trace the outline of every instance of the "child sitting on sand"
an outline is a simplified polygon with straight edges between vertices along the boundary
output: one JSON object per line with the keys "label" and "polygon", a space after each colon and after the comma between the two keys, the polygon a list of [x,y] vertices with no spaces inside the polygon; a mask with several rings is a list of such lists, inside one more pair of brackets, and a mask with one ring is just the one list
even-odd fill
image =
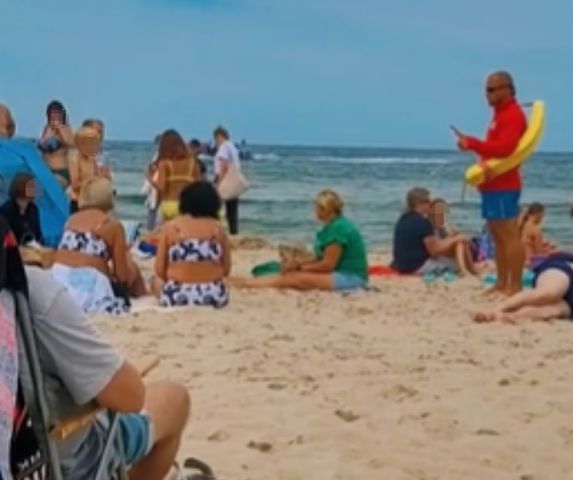
{"label": "child sitting on sand", "polygon": [[522,240],[526,253],[526,258],[528,261],[534,256],[540,255],[541,256],[547,255],[555,251],[556,247],[550,242],[545,240],[543,234],[542,227],[545,211],[545,206],[537,202],[533,202],[520,217],[519,226]]}
{"label": "child sitting on sand", "polygon": [[[440,239],[445,239],[453,236],[459,233],[448,224],[449,206],[445,200],[439,198],[432,201],[429,218],[435,230],[436,237]],[[459,271],[462,276],[477,275],[479,273],[474,261],[469,242],[458,242],[455,246],[455,258]]]}

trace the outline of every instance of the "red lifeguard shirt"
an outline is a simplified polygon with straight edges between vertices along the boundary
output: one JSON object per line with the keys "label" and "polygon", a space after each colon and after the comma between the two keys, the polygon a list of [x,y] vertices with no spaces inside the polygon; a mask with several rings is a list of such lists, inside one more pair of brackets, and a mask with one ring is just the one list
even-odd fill
{"label": "red lifeguard shirt", "polygon": [[[527,119],[522,109],[515,99],[512,99],[502,105],[495,107],[493,118],[487,133],[486,140],[482,141],[474,137],[468,137],[468,149],[474,152],[484,160],[492,158],[502,159],[511,155],[517,146],[527,127]],[[496,177],[490,181],[483,183],[479,188],[481,192],[494,191],[513,191],[521,189],[521,177],[519,167]]]}

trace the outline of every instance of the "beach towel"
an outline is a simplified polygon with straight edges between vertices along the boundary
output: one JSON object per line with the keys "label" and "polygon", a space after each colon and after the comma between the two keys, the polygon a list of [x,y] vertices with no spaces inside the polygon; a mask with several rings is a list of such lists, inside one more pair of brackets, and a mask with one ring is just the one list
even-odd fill
{"label": "beach towel", "polygon": [[8,311],[0,301],[0,478],[9,479],[9,472],[10,444],[12,433],[14,418],[18,372],[18,359],[16,342],[15,325],[13,313]]}
{"label": "beach towel", "polygon": [[52,268],[52,274],[55,280],[67,289],[76,303],[88,315],[103,313],[117,315],[128,312],[129,307],[124,300],[116,297],[110,280],[102,272],[90,267],[71,267],[57,263]]}
{"label": "beach towel", "polygon": [[126,237],[126,241],[129,246],[133,246],[141,236],[142,225],[141,222],[134,220],[123,220],[121,222],[125,232]]}
{"label": "beach towel", "polygon": [[379,264],[381,265],[371,265],[368,270],[369,276],[378,277],[419,277],[419,275],[413,274],[403,274],[395,270],[389,265],[385,265]]}

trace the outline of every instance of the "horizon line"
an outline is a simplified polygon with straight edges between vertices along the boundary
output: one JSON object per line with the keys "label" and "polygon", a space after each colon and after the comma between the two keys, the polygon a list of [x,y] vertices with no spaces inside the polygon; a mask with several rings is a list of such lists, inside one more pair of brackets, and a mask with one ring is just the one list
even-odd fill
{"label": "horizon line", "polygon": [[[382,150],[427,151],[446,153],[465,153],[453,148],[437,147],[423,147],[417,146],[413,147],[397,146],[365,145],[334,144],[330,145],[303,143],[254,143],[246,142],[247,147],[257,147],[294,148],[301,147],[315,149],[331,149],[335,148],[342,149],[359,149]],[[125,139],[108,138],[104,141],[104,145],[107,143],[144,143],[153,144],[153,140]],[[573,155],[573,150],[540,150],[534,153],[540,154],[559,155],[569,154]],[[35,141],[37,138],[25,136],[17,136],[13,138],[24,140]]]}

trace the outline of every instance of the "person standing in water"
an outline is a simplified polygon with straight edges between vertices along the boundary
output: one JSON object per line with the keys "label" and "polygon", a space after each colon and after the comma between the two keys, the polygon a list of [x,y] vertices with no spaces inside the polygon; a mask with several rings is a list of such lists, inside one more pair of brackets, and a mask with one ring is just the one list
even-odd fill
{"label": "person standing in water", "polygon": [[62,103],[58,101],[51,101],[46,110],[47,121],[37,146],[43,154],[44,159],[63,189],[67,189],[70,184],[70,176],[68,160],[69,151],[74,145],[74,140],[72,130],[69,125],[67,113]]}
{"label": "person standing in water", "polygon": [[[229,173],[231,168],[235,168],[240,171],[241,167],[239,153],[236,147],[230,139],[229,132],[224,128],[220,126],[214,132],[214,138],[217,149],[214,160],[215,176],[216,185],[220,185],[224,178]],[[225,212],[230,234],[235,235],[239,233],[239,198],[225,199]]]}
{"label": "person standing in water", "polygon": [[482,202],[482,216],[486,221],[495,245],[495,260],[497,271],[497,284],[487,293],[499,293],[511,295],[521,290],[521,281],[525,257],[518,224],[519,210],[519,202],[522,186],[519,167],[497,176],[489,169],[486,160],[493,158],[503,159],[511,155],[517,146],[527,127],[526,117],[516,98],[516,91],[512,77],[509,73],[502,71],[491,74],[487,79],[486,88],[486,97],[489,104],[495,111],[485,141],[464,134],[455,129],[459,150],[473,152],[479,156],[479,162],[485,173],[486,181],[479,186]]}

